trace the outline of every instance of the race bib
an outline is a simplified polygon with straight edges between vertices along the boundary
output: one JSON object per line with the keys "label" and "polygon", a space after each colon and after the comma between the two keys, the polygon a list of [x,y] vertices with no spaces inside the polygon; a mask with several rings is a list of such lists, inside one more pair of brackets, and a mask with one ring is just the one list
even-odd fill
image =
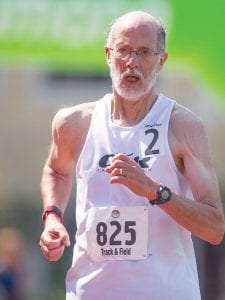
{"label": "race bib", "polygon": [[88,254],[94,261],[115,260],[136,260],[145,259],[147,256],[148,232],[148,211],[146,206],[124,207],[109,207],[92,207],[88,215],[86,232],[87,238],[87,250]]}

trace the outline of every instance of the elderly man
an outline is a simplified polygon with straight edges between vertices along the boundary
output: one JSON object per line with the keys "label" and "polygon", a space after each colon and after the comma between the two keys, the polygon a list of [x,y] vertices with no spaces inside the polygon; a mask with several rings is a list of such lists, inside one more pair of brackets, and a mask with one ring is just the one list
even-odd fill
{"label": "elderly man", "polygon": [[49,261],[56,261],[61,257],[65,247],[70,245],[69,236],[63,224],[63,213],[66,208],[71,189],[74,171],[76,168],[77,192],[76,215],[77,229],[72,266],[68,272],[66,282],[67,300],[83,299],[140,300],[150,299],[157,300],[171,299],[176,300],[197,300],[201,298],[200,294],[196,264],[191,234],[213,244],[221,243],[224,233],[224,218],[215,171],[213,166],[210,148],[205,130],[199,118],[190,111],[162,94],[156,94],[155,85],[157,76],[167,59],[165,48],[165,31],[158,20],[147,12],[135,11],[123,15],[114,22],[109,30],[107,43],[105,50],[112,80],[112,93],[106,95],[100,100],[63,109],[58,112],[53,121],[53,140],[49,156],[45,165],[41,184],[44,208],[43,217],[45,227],[40,240],[41,249]]}

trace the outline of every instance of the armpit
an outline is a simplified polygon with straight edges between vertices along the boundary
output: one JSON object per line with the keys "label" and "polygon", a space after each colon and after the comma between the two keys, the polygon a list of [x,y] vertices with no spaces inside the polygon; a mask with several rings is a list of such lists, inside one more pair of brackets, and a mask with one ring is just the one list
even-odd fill
{"label": "armpit", "polygon": [[184,165],[182,145],[181,141],[179,141],[173,133],[170,127],[168,137],[168,141],[171,153],[173,157],[175,164],[177,168],[180,173],[184,174],[185,170]]}

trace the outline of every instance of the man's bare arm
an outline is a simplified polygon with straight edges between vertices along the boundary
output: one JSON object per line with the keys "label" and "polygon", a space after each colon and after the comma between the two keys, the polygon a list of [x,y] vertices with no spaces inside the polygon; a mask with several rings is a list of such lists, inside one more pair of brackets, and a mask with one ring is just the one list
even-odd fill
{"label": "man's bare arm", "polygon": [[[71,108],[61,109],[56,115],[53,121],[53,137],[49,155],[43,170],[43,173],[41,183],[41,190],[44,208],[50,205],[54,205],[64,212],[66,208],[70,196],[76,163],[83,145],[90,122],[94,105],[90,103],[81,105]],[[49,261],[56,261],[62,256],[65,246],[70,246],[69,236],[66,229],[57,215],[53,213],[49,213],[45,221],[45,227],[40,240],[40,245],[43,253]]]}
{"label": "man's bare arm", "polygon": [[56,115],[53,121],[52,138],[52,142],[49,155],[44,167],[42,177],[41,184],[41,188],[43,203],[44,208],[48,205],[55,205],[59,208],[64,212],[70,195],[72,184],[72,180],[75,166],[74,155],[74,149],[70,148],[73,143],[73,136],[71,136],[72,129],[70,129],[71,124],[68,124],[66,113],[63,109],[56,114]]}
{"label": "man's bare arm", "polygon": [[179,106],[175,111],[171,119],[171,130],[177,141],[174,146],[172,141],[171,149],[174,154],[175,160],[183,162],[177,166],[190,183],[192,190],[194,201],[187,201],[187,199],[183,199],[178,195],[173,194],[172,201],[160,207],[165,211],[179,223],[200,238],[217,245],[223,238],[225,227],[223,209],[221,202],[216,173],[213,164],[213,160],[207,135],[204,127],[200,119],[196,117],[193,113]]}

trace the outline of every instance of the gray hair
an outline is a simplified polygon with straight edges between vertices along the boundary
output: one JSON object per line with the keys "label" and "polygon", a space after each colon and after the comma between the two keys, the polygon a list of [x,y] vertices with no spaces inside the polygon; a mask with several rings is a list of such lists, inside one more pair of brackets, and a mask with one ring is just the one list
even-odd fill
{"label": "gray hair", "polygon": [[160,50],[165,51],[166,49],[166,32],[161,22],[160,25],[160,26],[158,30],[158,37],[157,42],[158,50]]}

